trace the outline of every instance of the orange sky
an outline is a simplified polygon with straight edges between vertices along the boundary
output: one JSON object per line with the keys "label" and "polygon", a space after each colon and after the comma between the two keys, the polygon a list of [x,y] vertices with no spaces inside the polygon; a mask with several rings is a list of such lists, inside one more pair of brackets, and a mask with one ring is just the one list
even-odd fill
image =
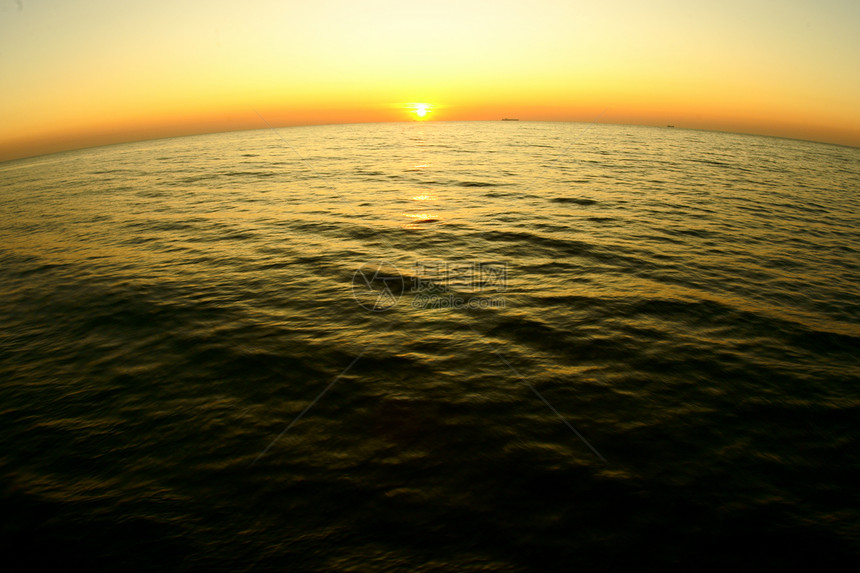
{"label": "orange sky", "polygon": [[574,0],[484,1],[328,0],[277,2],[55,0],[15,2],[0,0],[0,160],[100,144],[186,134],[266,127],[257,112],[274,125],[413,120],[407,102],[426,102],[435,105],[427,120],[523,119],[666,125],[770,134],[860,146],[860,34],[860,2],[853,0],[720,1],[704,5],[676,0],[578,2]]}

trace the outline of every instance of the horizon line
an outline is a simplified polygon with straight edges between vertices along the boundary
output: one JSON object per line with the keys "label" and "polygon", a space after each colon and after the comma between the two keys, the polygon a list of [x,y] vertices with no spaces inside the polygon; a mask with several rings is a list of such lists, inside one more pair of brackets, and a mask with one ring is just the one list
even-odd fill
{"label": "horizon line", "polygon": [[[190,137],[279,129],[354,125],[397,124],[485,123],[506,121],[512,118],[500,118],[496,119],[455,119],[451,120],[443,119],[363,121],[355,121],[324,123],[300,123],[208,131],[194,131],[156,137],[146,137],[139,139],[128,139],[78,147],[70,147],[47,152],[0,159],[0,165],[55,155],[115,146]],[[588,121],[525,119],[516,118],[517,123],[562,123],[592,125],[604,125],[667,129],[759,137],[763,137],[817,144],[829,145],[851,149],[860,149],[860,143],[854,145],[846,143],[749,131],[735,131],[701,127],[686,127],[682,124],[657,125],[645,123],[632,123],[605,121]]]}

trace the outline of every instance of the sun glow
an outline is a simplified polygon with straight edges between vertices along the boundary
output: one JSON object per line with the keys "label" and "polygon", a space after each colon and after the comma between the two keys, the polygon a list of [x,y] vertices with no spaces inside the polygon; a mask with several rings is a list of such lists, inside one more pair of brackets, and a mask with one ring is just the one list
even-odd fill
{"label": "sun glow", "polygon": [[425,103],[413,103],[409,104],[409,108],[418,120],[425,120],[432,110],[432,105]]}

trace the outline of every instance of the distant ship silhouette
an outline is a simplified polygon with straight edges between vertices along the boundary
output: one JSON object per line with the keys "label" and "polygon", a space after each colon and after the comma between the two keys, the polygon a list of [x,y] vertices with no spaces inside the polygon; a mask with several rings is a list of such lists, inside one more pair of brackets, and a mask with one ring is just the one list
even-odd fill
{"label": "distant ship silhouette", "polygon": [[501,121],[519,121],[519,119],[515,118],[502,118]]}

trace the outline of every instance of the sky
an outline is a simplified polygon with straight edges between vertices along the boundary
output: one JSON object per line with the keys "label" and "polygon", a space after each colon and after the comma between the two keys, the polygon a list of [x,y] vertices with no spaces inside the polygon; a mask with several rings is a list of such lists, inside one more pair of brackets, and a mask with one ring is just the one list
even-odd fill
{"label": "sky", "polygon": [[[856,0],[648,0],[423,0],[248,0],[244,2],[212,0],[0,0],[0,161],[81,147],[180,135],[277,126],[358,122],[519,119],[661,125],[765,134],[860,146],[860,1]],[[427,103],[424,118],[416,116],[416,103]]]}

